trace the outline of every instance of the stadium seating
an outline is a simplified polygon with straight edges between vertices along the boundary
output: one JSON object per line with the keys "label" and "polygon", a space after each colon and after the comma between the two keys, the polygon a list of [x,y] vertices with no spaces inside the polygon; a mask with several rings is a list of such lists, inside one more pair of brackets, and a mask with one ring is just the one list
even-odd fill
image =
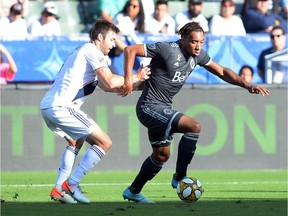
{"label": "stadium seating", "polygon": [[[99,0],[85,0],[81,1],[75,0],[66,0],[58,1],[53,1],[57,6],[59,10],[59,20],[63,34],[69,34],[87,32],[87,28],[97,17],[99,7],[97,7]],[[219,13],[220,9],[221,0],[205,0],[203,4],[203,8],[202,12],[205,17],[209,19],[213,15]],[[36,1],[30,1],[28,13],[25,19],[28,23],[33,19],[40,16],[43,4],[43,2],[38,0]],[[187,10],[187,5],[188,0],[182,1],[177,0],[175,1],[168,1],[169,10],[171,15],[175,16],[177,12]],[[236,14],[240,13],[244,0],[235,0],[236,6]]]}
{"label": "stadium seating", "polygon": [[[221,5],[221,0],[204,0],[202,12],[205,17],[209,19],[212,15],[217,14],[219,14]],[[170,11],[171,16],[175,16],[177,12],[187,10],[188,1],[187,0],[185,1],[168,1],[169,13]],[[236,14],[240,14],[244,1],[245,0],[234,0],[236,7],[235,15]]]}
{"label": "stadium seating", "polygon": [[[203,4],[203,8],[202,12],[204,16],[208,18],[210,17],[214,14],[218,14],[220,9],[220,2],[216,1],[211,2],[205,1]],[[168,3],[169,11],[172,17],[174,17],[178,12],[187,10],[187,5],[188,5],[187,1],[169,1]]]}
{"label": "stadium seating", "polygon": [[[58,8],[59,20],[63,34],[67,34],[80,33],[84,31],[86,27],[85,22],[85,16],[83,15],[87,14],[88,9],[90,9],[90,14],[92,13],[93,15],[93,11],[91,11],[95,6],[94,7],[94,2],[90,1],[85,1],[83,2],[74,0],[69,1],[66,0],[62,1],[51,1],[55,3]],[[25,18],[29,25],[32,19],[38,18],[41,14],[42,9],[43,5],[43,2],[39,1],[32,1],[30,2],[29,3],[29,9],[28,14]]]}

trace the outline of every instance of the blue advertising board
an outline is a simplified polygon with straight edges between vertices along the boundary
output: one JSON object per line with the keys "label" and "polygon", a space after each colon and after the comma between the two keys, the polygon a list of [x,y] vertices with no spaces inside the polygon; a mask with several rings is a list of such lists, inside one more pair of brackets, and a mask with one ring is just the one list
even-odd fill
{"label": "blue advertising board", "polygon": [[[73,37],[69,36],[53,37],[44,37],[30,38],[23,40],[3,40],[1,41],[11,54],[15,60],[18,67],[18,72],[15,77],[14,82],[50,82],[54,80],[60,68],[67,57],[73,49],[89,41],[89,37],[85,34]],[[251,66],[255,72],[253,83],[259,83],[260,79],[256,72],[257,61],[261,51],[271,46],[269,36],[265,34],[254,34],[245,36],[233,37],[221,36],[223,37],[208,35],[207,33],[205,42],[203,47],[214,60],[223,66],[232,68],[237,74],[242,65],[246,64]],[[212,84],[224,83],[224,82],[201,67],[196,67],[185,83]],[[179,36],[174,36],[142,34],[136,36],[144,43],[154,43],[158,41],[171,41],[179,39]],[[111,59],[111,65],[112,71],[119,74],[123,75],[123,53]],[[129,45],[136,42],[130,37],[125,37],[126,43]],[[140,58],[137,62],[139,65]]]}

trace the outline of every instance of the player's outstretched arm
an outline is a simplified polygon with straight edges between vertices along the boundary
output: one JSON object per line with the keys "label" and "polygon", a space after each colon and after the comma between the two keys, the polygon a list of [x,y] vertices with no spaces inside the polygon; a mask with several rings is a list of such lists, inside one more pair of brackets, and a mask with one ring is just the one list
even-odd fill
{"label": "player's outstretched arm", "polygon": [[136,56],[144,56],[144,45],[142,44],[137,44],[135,45],[127,46],[124,50],[124,82],[123,89],[121,93],[122,96],[127,96],[127,95],[132,93],[133,87],[133,83],[132,79],[133,73],[133,68]]}
{"label": "player's outstretched arm", "polygon": [[263,87],[255,85],[250,85],[250,87],[248,87],[248,91],[252,94],[262,94],[260,95],[265,96],[269,95],[270,91]]}
{"label": "player's outstretched arm", "polygon": [[[124,77],[112,73],[109,68],[103,67],[105,68],[100,68],[96,70],[96,73],[99,79],[98,86],[103,90],[106,92],[110,92],[119,93],[119,95],[122,91],[122,88],[124,84]],[[150,71],[150,67],[148,66],[144,67],[140,66],[136,73],[132,75],[133,85],[133,90],[141,90],[142,85],[145,80],[149,79]]]}
{"label": "player's outstretched arm", "polygon": [[262,94],[260,95],[265,96],[269,95],[270,91],[263,87],[255,85],[253,85],[247,82],[237,74],[235,72],[228,68],[223,67],[217,63],[213,61],[208,65],[204,67],[210,72],[217,76],[226,82],[235,85],[237,85],[248,90],[251,94]]}

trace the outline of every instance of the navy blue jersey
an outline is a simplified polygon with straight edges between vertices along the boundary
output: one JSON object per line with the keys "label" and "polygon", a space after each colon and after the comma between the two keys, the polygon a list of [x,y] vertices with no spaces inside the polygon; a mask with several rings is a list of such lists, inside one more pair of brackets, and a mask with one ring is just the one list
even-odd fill
{"label": "navy blue jersey", "polygon": [[171,106],[173,97],[177,94],[182,87],[188,77],[197,65],[203,66],[207,64],[211,59],[209,55],[202,49],[199,56],[191,57],[185,57],[182,51],[179,46],[179,40],[175,42],[160,42],[153,44],[145,44],[145,56],[152,58],[151,63],[151,72],[150,79],[146,80],[144,84],[144,88],[139,102],[147,104],[160,104],[168,106]]}

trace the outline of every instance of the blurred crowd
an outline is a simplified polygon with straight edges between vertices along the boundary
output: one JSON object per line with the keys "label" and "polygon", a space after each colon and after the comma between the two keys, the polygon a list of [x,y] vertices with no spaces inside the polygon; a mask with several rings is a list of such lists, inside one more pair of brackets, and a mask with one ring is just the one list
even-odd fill
{"label": "blurred crowd", "polygon": [[[215,14],[210,17],[205,17],[202,12],[203,10],[203,0],[189,0],[183,1],[188,4],[186,9],[178,12],[172,16],[169,11],[169,1],[163,0],[94,0],[95,9],[89,11],[96,11],[92,18],[85,18],[86,27],[82,32],[88,33],[90,27],[97,18],[102,18],[117,25],[120,30],[120,34],[131,36],[138,43],[142,42],[137,36],[138,33],[161,34],[173,35],[177,34],[180,28],[188,22],[194,21],[199,22],[206,33],[219,36],[242,36],[253,33],[266,33],[271,35],[272,48],[268,51],[272,53],[276,51],[274,43],[283,36],[282,45],[277,45],[283,49],[286,47],[288,0],[243,0],[242,10],[236,14],[236,3],[232,0],[219,0],[220,10],[218,14]],[[61,19],[68,14],[59,13],[59,9],[57,6],[57,1],[35,0],[44,4],[37,16],[26,18],[29,13],[29,4],[32,4],[32,0],[1,0],[0,29],[0,37],[5,38],[15,36],[59,36],[64,34],[61,28]],[[120,38],[117,43],[118,53],[122,51],[126,45]],[[281,33],[279,37],[274,36],[273,29],[276,25]],[[263,78],[263,62],[258,64],[261,75]]]}
{"label": "blurred crowd", "polygon": [[[191,21],[196,21],[200,23],[205,32],[215,35],[244,35],[247,33],[269,33],[275,25],[280,26],[287,32],[288,0],[243,0],[242,11],[236,14],[236,3],[232,0],[219,0],[220,6],[219,14],[215,14],[210,17],[205,17],[202,12],[203,8],[203,0],[186,0],[187,8],[171,16],[169,10],[169,1],[165,0],[94,0],[95,4],[90,4],[95,7],[93,17],[86,17],[85,25],[87,24],[89,32],[89,24],[92,25],[96,18],[103,18],[116,24],[124,35],[134,31],[141,33],[162,33],[172,35],[176,34],[183,25]],[[60,25],[61,19],[66,14],[59,14],[59,9],[55,3],[58,1],[34,0],[43,2],[43,9],[38,13],[38,17],[32,17],[26,18],[29,13],[29,4],[32,4],[32,0],[7,0],[2,0],[0,19],[0,36],[23,35],[55,35],[57,36],[62,34]],[[83,10],[83,17],[87,16]]]}

